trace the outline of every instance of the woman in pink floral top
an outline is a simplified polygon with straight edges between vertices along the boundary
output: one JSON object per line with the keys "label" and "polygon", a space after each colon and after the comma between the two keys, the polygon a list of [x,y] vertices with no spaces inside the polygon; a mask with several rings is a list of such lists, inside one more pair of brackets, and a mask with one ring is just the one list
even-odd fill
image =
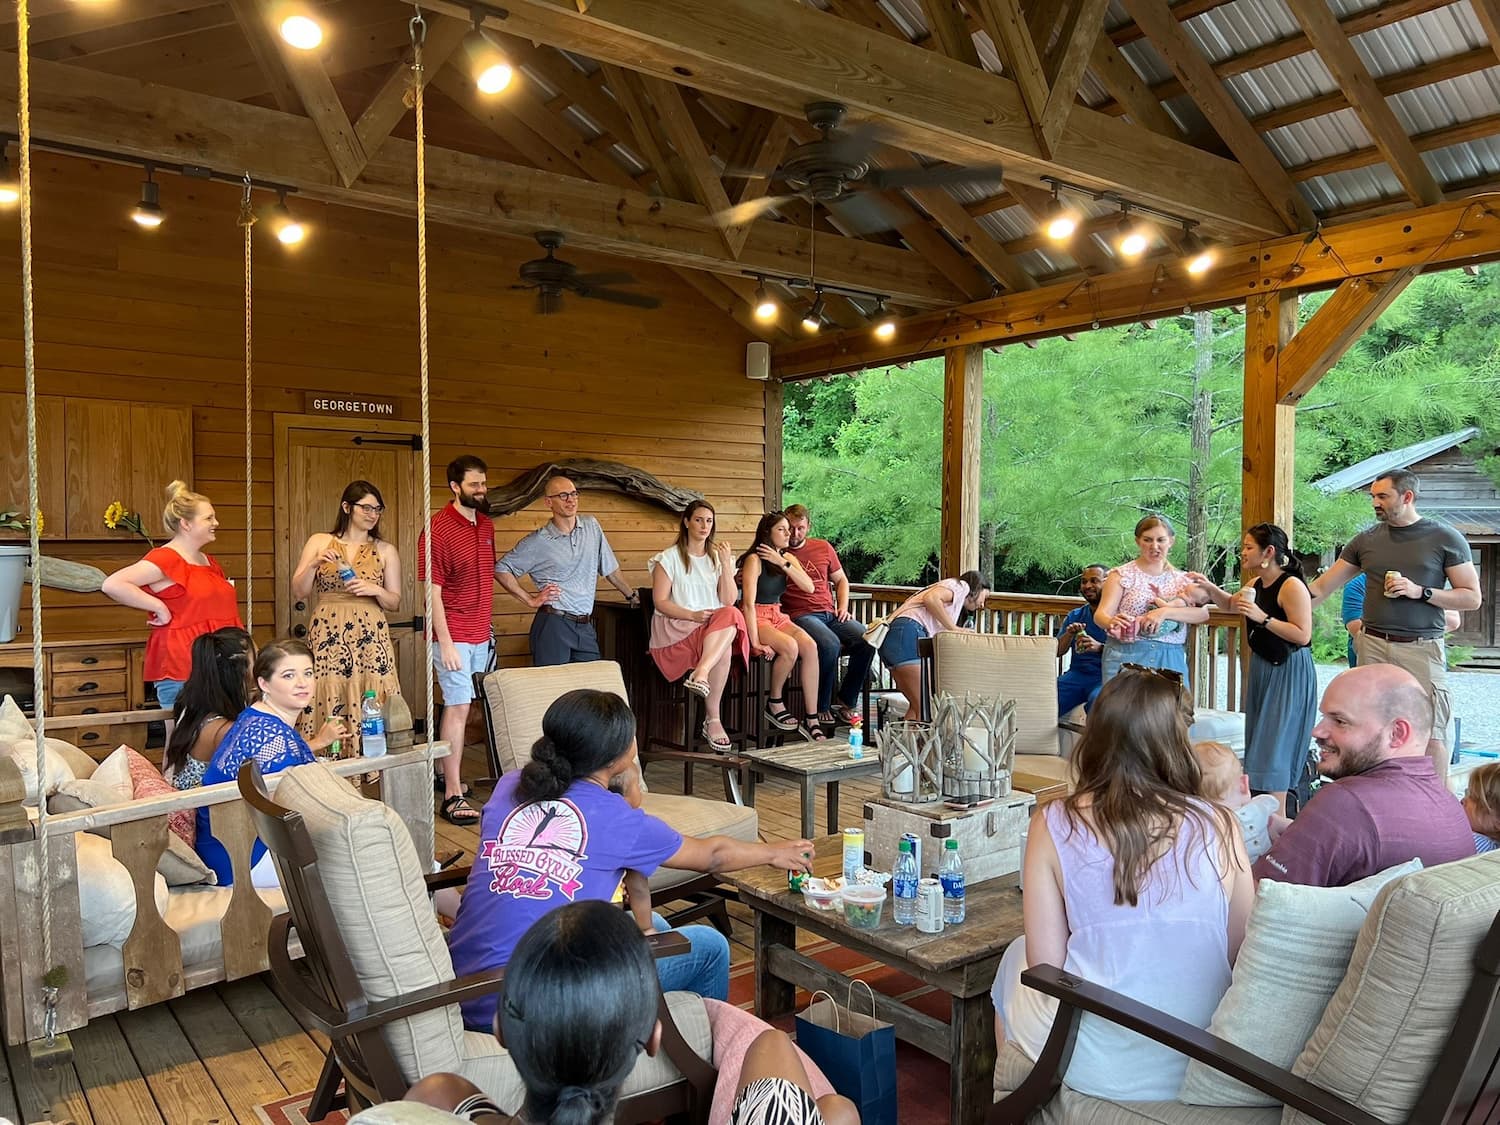
{"label": "woman in pink floral top", "polygon": [[1109,572],[1093,618],[1109,635],[1103,657],[1103,683],[1107,683],[1126,663],[1178,671],[1187,682],[1188,670],[1185,655],[1186,625],[1207,622],[1209,610],[1191,603],[1197,587],[1187,574],[1172,567],[1168,557],[1176,536],[1167,518],[1156,514],[1144,517],[1135,528],[1138,558]]}

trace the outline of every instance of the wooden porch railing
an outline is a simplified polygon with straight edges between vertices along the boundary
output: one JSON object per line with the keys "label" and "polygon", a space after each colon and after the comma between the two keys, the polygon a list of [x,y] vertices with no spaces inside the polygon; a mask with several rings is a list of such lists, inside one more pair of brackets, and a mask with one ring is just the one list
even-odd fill
{"label": "wooden porch railing", "polygon": [[[1243,619],[1238,615],[1211,610],[1208,624],[1191,627],[1186,651],[1197,706],[1243,711],[1244,685],[1242,644]],[[1082,604],[1082,598],[1075,597],[999,592],[991,594],[974,624],[978,632],[1022,636],[1055,635],[1068,612]],[[918,587],[854,584],[850,605],[851,615],[866,624],[897,609]],[[1059,657],[1060,673],[1069,658]]]}

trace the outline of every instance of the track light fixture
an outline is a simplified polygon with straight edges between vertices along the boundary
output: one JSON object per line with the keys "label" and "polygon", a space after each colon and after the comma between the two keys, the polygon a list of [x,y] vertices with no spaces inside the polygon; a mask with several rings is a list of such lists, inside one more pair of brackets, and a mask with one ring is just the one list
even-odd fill
{"label": "track light fixture", "polygon": [[873,321],[873,333],[876,339],[887,342],[895,336],[897,327],[895,318],[886,310],[884,299],[882,298],[877,301]]}
{"label": "track light fixture", "polygon": [[1201,276],[1211,268],[1217,259],[1217,250],[1212,242],[1201,237],[1185,221],[1182,242],[1187,272],[1194,277]]}
{"label": "track light fixture", "polygon": [[0,144],[0,206],[11,206],[19,202],[20,196],[20,189],[18,177],[11,169],[7,158],[4,152],[4,146]]}
{"label": "track light fixture", "polygon": [[823,326],[823,314],[825,306],[825,300],[821,287],[815,287],[815,298],[802,321],[802,326],[808,333],[817,333]]}
{"label": "track light fixture", "polygon": [[306,231],[304,226],[293,218],[286,204],[284,192],[278,192],[278,202],[271,207],[271,225],[276,236],[284,245],[294,245],[303,241]]}
{"label": "track light fixture", "polygon": [[505,52],[482,26],[483,12],[477,8],[471,12],[472,30],[463,42],[470,72],[480,92],[487,95],[495,95],[506,89],[514,78],[514,69]]}
{"label": "track light fixture", "polygon": [[146,229],[154,229],[160,226],[164,217],[159,201],[159,186],[153,181],[153,165],[147,164],[145,168],[146,178],[141,185],[140,199],[131,212],[131,218],[139,226]]}
{"label": "track light fixture", "polygon": [[1064,205],[1060,197],[1060,185],[1054,180],[1052,186],[1052,196],[1044,211],[1044,230],[1048,238],[1055,242],[1065,242],[1071,238],[1077,229],[1078,223],[1076,214]]}
{"label": "track light fixture", "polygon": [[757,278],[758,284],[755,295],[754,316],[759,322],[769,322],[775,318],[779,310],[777,305],[766,288],[763,278]]}
{"label": "track light fixture", "polygon": [[1116,228],[1117,232],[1115,247],[1122,256],[1128,258],[1138,257],[1145,252],[1150,240],[1149,234],[1144,224],[1130,217],[1130,204],[1122,202],[1120,216]]}
{"label": "track light fixture", "polygon": [[280,35],[285,42],[297,49],[307,51],[317,48],[323,42],[323,31],[321,25],[313,18],[304,12],[298,11],[285,16],[279,26]]}

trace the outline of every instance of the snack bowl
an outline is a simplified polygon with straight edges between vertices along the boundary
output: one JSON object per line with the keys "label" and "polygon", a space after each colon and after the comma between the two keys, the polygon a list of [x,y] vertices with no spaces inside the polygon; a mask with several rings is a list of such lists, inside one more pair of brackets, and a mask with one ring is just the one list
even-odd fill
{"label": "snack bowl", "polygon": [[841,876],[827,879],[813,877],[806,880],[803,885],[802,890],[805,901],[810,908],[828,911],[836,910],[840,904],[844,881]]}
{"label": "snack bowl", "polygon": [[885,886],[866,884],[848,884],[843,889],[841,895],[846,920],[853,928],[873,930],[879,928],[886,891]]}

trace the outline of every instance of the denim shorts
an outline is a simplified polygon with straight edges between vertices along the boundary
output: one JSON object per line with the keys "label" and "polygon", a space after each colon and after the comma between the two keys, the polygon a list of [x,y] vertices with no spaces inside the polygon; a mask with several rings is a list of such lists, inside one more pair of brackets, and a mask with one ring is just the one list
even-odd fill
{"label": "denim shorts", "polygon": [[171,710],[186,681],[159,679],[153,684],[159,707],[163,709]]}
{"label": "denim shorts", "polygon": [[495,648],[493,639],[483,643],[453,643],[460,660],[460,669],[451,671],[443,666],[440,646],[435,643],[430,646],[436,679],[441,688],[444,705],[464,705],[473,701],[475,693],[473,675],[490,670],[493,661]]}
{"label": "denim shorts", "polygon": [[918,643],[919,639],[927,637],[927,632],[915,619],[908,617],[898,617],[889,623],[886,637],[880,648],[880,656],[884,665],[889,669],[919,662]]}

